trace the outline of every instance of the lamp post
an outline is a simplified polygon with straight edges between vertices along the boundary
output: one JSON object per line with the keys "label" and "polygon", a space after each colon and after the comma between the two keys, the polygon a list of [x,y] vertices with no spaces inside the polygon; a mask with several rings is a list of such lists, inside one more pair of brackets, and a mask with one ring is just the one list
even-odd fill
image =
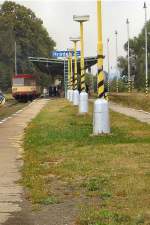
{"label": "lamp post", "polygon": [[80,41],[80,38],[75,38],[71,37],[70,40],[71,41],[73,42],[74,46],[74,85],[73,100],[73,105],[77,106],[78,104],[79,106],[79,95],[78,86],[77,71],[77,42]]}
{"label": "lamp post", "polygon": [[78,16],[74,15],[73,18],[73,20],[80,23],[80,37],[81,53],[80,63],[81,75],[80,79],[81,81],[81,90],[79,104],[79,113],[87,113],[88,111],[88,94],[86,93],[85,78],[85,74],[84,57],[84,46],[83,29],[83,23],[88,21],[89,20],[89,16],[87,15],[82,16]]}
{"label": "lamp post", "polygon": [[118,58],[118,33],[119,32],[115,31],[116,43],[116,72],[117,76],[116,81],[116,91],[118,94],[119,90],[118,77],[118,64],[117,66]]}
{"label": "lamp post", "polygon": [[17,49],[16,40],[15,43],[15,75],[19,74],[18,73],[17,68]]}
{"label": "lamp post", "polygon": [[130,66],[130,47],[129,38],[130,40],[129,33],[129,21],[127,18],[126,22],[127,26],[127,32],[128,46],[128,91],[130,94],[131,90],[131,81]]}
{"label": "lamp post", "polygon": [[94,106],[93,123],[93,133],[94,135],[105,134],[110,133],[109,120],[109,114],[108,101],[105,100],[104,95],[105,97],[104,83],[103,64],[103,52],[102,33],[102,9],[101,0],[97,0],[97,16],[98,34],[98,43],[97,48],[98,58],[97,65],[98,69],[97,84],[98,99],[94,102]]}
{"label": "lamp post", "polygon": [[145,76],[146,80],[145,83],[145,87],[146,97],[148,94],[148,53],[147,48],[148,44],[147,35],[147,9],[146,2],[144,2],[145,16],[145,68],[146,78]]}
{"label": "lamp post", "polygon": [[110,84],[109,80],[110,76],[110,61],[109,48],[109,43],[110,41],[108,37],[107,42],[107,55],[108,69],[108,82],[107,80],[108,93],[110,92]]}

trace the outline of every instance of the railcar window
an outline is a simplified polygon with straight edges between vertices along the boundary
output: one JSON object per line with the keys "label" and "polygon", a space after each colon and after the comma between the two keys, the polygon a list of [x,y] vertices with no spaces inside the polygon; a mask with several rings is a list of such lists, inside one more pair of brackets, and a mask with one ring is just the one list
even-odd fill
{"label": "railcar window", "polygon": [[24,78],[14,78],[13,81],[13,86],[23,86],[24,84]]}
{"label": "railcar window", "polygon": [[24,79],[24,86],[35,86],[35,80],[29,79]]}

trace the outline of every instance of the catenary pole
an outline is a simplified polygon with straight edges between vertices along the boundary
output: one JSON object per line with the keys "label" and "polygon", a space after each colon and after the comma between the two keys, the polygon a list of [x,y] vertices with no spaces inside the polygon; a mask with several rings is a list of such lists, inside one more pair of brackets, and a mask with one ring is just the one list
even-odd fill
{"label": "catenary pole", "polygon": [[130,40],[129,25],[129,21],[127,18],[126,22],[127,26],[127,32],[128,46],[128,92],[131,93],[131,80],[130,65]]}
{"label": "catenary pole", "polygon": [[116,92],[118,93],[119,92],[119,88],[118,75],[118,33],[119,32],[115,31],[116,43],[116,76],[117,74],[116,79]]}
{"label": "catenary pole", "polygon": [[110,56],[109,47],[109,43],[110,41],[108,37],[107,42],[107,60],[108,66],[107,64],[108,68],[108,78],[107,82],[108,94],[110,91],[110,79],[109,81],[110,77]]}
{"label": "catenary pole", "polygon": [[145,90],[147,96],[148,94],[148,47],[147,32],[147,9],[146,2],[144,2],[145,16]]}

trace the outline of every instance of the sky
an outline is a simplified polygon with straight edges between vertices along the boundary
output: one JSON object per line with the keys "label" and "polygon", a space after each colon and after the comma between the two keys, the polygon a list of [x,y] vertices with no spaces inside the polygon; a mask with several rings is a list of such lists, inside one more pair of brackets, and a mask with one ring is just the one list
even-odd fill
{"label": "sky", "polygon": [[[78,23],[73,21],[73,15],[85,15],[85,14],[90,16],[90,20],[84,24],[84,46],[85,56],[97,56],[97,17],[96,0],[57,0],[18,0],[14,2],[22,4],[27,7],[32,9],[38,17],[39,17],[43,20],[43,24],[48,31],[50,36],[55,40],[57,50],[65,50],[73,47],[71,42],[69,41],[69,37],[74,37],[79,36],[80,32]],[[104,65],[104,69],[107,70],[107,38],[111,39],[110,40],[110,65],[114,70],[116,61],[115,38],[115,30],[119,31],[118,32],[118,55],[121,56],[126,54],[123,48],[124,43],[127,41],[127,31],[126,20],[128,17],[130,24],[130,38],[132,38],[140,33],[143,26],[144,26],[145,16],[143,6],[145,1],[141,0],[102,0],[102,4],[103,36],[104,56],[105,55]],[[148,20],[150,17],[150,0],[147,0],[147,14]],[[0,4],[4,1],[0,0]]]}

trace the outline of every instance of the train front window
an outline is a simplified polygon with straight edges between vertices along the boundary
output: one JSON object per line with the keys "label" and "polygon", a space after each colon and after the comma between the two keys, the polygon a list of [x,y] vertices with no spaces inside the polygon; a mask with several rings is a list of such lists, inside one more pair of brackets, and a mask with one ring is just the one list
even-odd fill
{"label": "train front window", "polygon": [[24,79],[24,86],[35,86],[35,80],[29,79]]}
{"label": "train front window", "polygon": [[24,78],[14,78],[13,81],[13,86],[23,86],[24,84]]}

